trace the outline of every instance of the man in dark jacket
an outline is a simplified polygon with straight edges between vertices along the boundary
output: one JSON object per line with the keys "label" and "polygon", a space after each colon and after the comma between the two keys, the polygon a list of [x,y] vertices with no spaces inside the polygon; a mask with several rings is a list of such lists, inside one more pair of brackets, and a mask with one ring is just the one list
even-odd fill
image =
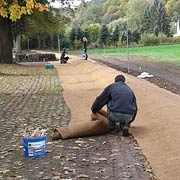
{"label": "man in dark jacket", "polygon": [[125,83],[125,77],[122,75],[117,75],[115,78],[115,82],[106,87],[102,93],[97,97],[93,104],[91,108],[92,112],[95,113],[99,111],[105,105],[107,105],[108,112],[109,126],[111,131],[117,133],[121,128],[122,130],[122,135],[124,136],[128,136],[129,134],[129,129],[130,123],[134,121],[135,118],[137,113],[137,109],[136,98],[131,88],[126,84]]}
{"label": "man in dark jacket", "polygon": [[61,54],[60,59],[61,64],[66,63],[67,63],[67,62],[69,58],[67,55],[65,58],[66,53],[66,49],[64,47],[63,50]]}

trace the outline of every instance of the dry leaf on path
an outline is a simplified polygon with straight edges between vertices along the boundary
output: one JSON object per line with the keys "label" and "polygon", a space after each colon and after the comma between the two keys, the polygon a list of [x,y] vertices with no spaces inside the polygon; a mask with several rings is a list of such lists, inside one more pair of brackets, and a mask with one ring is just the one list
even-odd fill
{"label": "dry leaf on path", "polygon": [[80,174],[76,177],[81,178],[89,178],[89,176],[84,174]]}

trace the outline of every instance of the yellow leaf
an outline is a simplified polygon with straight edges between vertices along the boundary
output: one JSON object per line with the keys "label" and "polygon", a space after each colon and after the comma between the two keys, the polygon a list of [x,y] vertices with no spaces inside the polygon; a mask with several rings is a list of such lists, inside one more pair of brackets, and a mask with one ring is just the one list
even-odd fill
{"label": "yellow leaf", "polygon": [[1,9],[0,10],[0,15],[3,17],[8,17],[8,12],[3,8]]}
{"label": "yellow leaf", "polygon": [[35,3],[34,0],[26,0],[26,8],[30,10],[34,8],[35,7]]}
{"label": "yellow leaf", "polygon": [[97,158],[97,160],[102,161],[107,161],[107,158],[102,158],[104,157],[100,158]]}
{"label": "yellow leaf", "polygon": [[26,8],[24,7],[22,7],[20,12],[21,16],[23,14],[27,14]]}
{"label": "yellow leaf", "polygon": [[45,6],[41,4],[37,3],[35,6],[35,8],[39,10],[40,12],[44,11],[48,11],[48,8]]}
{"label": "yellow leaf", "polygon": [[28,9],[27,8],[27,13],[30,14],[31,14],[32,11]]}
{"label": "yellow leaf", "polygon": [[1,0],[0,3],[0,7],[5,6],[8,4],[3,0]]}
{"label": "yellow leaf", "polygon": [[88,142],[84,141],[78,140],[76,141],[75,142],[75,143],[80,144],[86,144]]}
{"label": "yellow leaf", "polygon": [[13,18],[13,19],[17,17],[18,19],[18,15],[19,17],[21,7],[17,4],[13,4],[9,6],[10,17],[11,15]]}
{"label": "yellow leaf", "polygon": [[48,8],[45,6],[41,4],[36,2],[36,0],[25,0],[26,2],[26,6],[21,6],[18,4],[18,0],[13,0],[12,3],[8,4],[5,0],[0,0],[0,16],[4,17],[2,18],[8,17],[9,14],[9,18],[13,21],[17,21],[15,20],[20,19],[23,14],[30,14],[32,13],[34,8],[35,8],[39,11],[48,11]]}
{"label": "yellow leaf", "polygon": [[76,177],[81,178],[89,178],[89,176],[84,174],[80,174]]}

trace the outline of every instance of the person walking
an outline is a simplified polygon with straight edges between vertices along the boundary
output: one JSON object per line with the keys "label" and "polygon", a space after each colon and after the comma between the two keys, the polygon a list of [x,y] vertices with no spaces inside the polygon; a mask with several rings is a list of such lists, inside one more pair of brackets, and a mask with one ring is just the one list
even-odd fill
{"label": "person walking", "polygon": [[115,78],[115,82],[107,86],[103,91],[95,100],[92,105],[91,109],[94,114],[101,110],[105,104],[106,106],[107,104],[107,110],[109,125],[110,130],[112,134],[118,133],[121,129],[122,131],[122,135],[125,136],[129,136],[129,129],[130,125],[135,119],[138,109],[135,95],[133,91],[125,82],[125,77],[122,75],[117,75]]}

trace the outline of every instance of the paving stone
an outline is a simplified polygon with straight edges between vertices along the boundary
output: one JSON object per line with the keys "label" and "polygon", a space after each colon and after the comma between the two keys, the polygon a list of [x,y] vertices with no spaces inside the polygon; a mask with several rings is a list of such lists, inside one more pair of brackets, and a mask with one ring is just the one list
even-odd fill
{"label": "paving stone", "polygon": [[[56,70],[45,70],[43,64],[35,67],[33,63],[26,65],[16,65],[14,70],[11,66],[2,69],[4,75],[0,75],[1,88],[0,89],[0,133],[1,131],[0,143],[1,147],[0,152],[0,179],[18,179],[23,180],[27,179],[31,180],[44,179],[70,179],[74,180],[79,179],[93,179],[123,180],[127,179],[131,180],[145,180],[156,179],[148,163],[142,154],[138,145],[132,136],[128,138],[124,139],[118,136],[113,135],[105,135],[88,137],[76,139],[62,140],[51,142],[51,136],[53,128],[62,125],[68,125],[70,118],[70,111],[65,102],[64,101],[60,82]],[[36,128],[39,127],[47,128],[47,152],[45,157],[37,158],[25,158],[23,154],[22,133],[26,127]],[[77,140],[87,142],[83,145],[77,144]]]}

